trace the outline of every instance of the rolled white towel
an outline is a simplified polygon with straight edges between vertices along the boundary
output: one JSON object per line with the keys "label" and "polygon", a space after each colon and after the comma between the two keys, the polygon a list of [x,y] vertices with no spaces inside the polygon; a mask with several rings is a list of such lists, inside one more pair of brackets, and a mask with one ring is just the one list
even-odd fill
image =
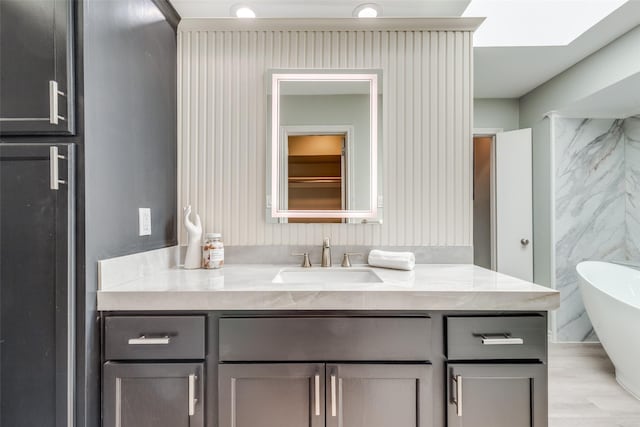
{"label": "rolled white towel", "polygon": [[411,252],[397,252],[377,250],[371,250],[368,257],[368,264],[372,266],[394,269],[405,270],[413,270],[415,263],[415,255]]}

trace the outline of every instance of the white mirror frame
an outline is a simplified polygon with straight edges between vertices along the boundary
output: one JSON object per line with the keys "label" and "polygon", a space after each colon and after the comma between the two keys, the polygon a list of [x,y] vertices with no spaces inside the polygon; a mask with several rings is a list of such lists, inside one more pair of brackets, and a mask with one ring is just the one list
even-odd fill
{"label": "white mirror frame", "polygon": [[[272,175],[271,180],[271,215],[275,218],[367,218],[376,219],[378,214],[378,170],[378,74],[374,73],[370,74],[289,74],[277,74],[272,74],[271,138]],[[278,176],[283,169],[281,156],[280,119],[280,83],[287,81],[326,82],[333,81],[368,82],[369,86],[370,102],[369,110],[370,122],[370,205],[368,210],[285,210],[280,207],[280,188]]]}

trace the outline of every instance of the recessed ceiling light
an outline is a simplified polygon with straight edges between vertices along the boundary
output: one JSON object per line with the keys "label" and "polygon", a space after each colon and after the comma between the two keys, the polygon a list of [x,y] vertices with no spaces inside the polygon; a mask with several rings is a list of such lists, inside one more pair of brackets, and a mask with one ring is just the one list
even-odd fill
{"label": "recessed ceiling light", "polygon": [[231,15],[240,18],[254,18],[257,16],[256,15],[253,9],[252,10],[249,6],[243,5],[234,5],[231,9]]}
{"label": "recessed ceiling light", "polygon": [[486,17],[486,19],[474,34],[474,45],[482,47],[545,46],[563,46],[569,44],[593,26],[624,4],[628,0],[556,0],[552,1],[528,0],[472,0],[462,15],[466,17]]}
{"label": "recessed ceiling light", "polygon": [[354,9],[353,16],[361,18],[375,18],[381,14],[381,9],[379,5],[372,3],[362,4],[358,6]]}

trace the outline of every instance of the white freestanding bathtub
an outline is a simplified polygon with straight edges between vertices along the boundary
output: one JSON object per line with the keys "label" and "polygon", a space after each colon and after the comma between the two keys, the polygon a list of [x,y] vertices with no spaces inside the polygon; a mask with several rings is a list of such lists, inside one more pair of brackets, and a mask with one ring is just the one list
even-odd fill
{"label": "white freestanding bathtub", "polygon": [[591,320],[595,330],[604,348],[615,367],[616,377],[618,383],[637,398],[640,399],[640,270],[606,262],[587,261],[579,264],[576,269],[580,277],[580,287],[587,312]]}

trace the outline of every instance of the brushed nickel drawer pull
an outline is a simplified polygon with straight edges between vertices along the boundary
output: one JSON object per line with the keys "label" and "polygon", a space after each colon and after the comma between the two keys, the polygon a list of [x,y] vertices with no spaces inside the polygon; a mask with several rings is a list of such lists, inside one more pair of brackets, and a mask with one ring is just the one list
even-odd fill
{"label": "brushed nickel drawer pull", "polygon": [[[482,339],[482,345],[520,345],[524,344],[523,338],[511,337],[510,334],[504,333],[506,334],[498,334],[494,335],[484,334],[479,335]],[[495,336],[492,339],[491,336]]]}
{"label": "brushed nickel drawer pull", "polygon": [[191,416],[195,415],[195,406],[198,400],[195,396],[195,385],[197,378],[196,374],[191,374],[188,378],[188,405],[188,415]]}
{"label": "brushed nickel drawer pull", "polygon": [[50,171],[50,190],[59,190],[59,185],[68,183],[66,181],[59,178],[59,167],[58,163],[60,159],[64,160],[66,157],[59,154],[59,150],[57,146],[50,146],[50,155],[49,159]]}
{"label": "brushed nickel drawer pull", "polygon": [[315,405],[315,414],[316,416],[320,416],[320,377],[317,373],[315,376],[314,383],[314,389],[315,397],[314,395]]}
{"label": "brushed nickel drawer pull", "polygon": [[58,96],[65,96],[64,92],[58,90],[58,85],[57,81],[50,80],[49,83],[49,123],[57,125],[59,122],[59,120],[64,120],[66,119],[58,114],[58,106],[59,108],[58,100]]}
{"label": "brushed nickel drawer pull", "polygon": [[452,379],[455,383],[455,398],[454,402],[456,405],[456,415],[459,417],[463,416],[462,415],[462,377],[461,375],[457,375]]}
{"label": "brushed nickel drawer pull", "polygon": [[168,336],[153,338],[149,338],[143,335],[139,336],[141,337],[135,338],[131,338],[127,341],[129,345],[168,345],[170,342],[170,337]]}
{"label": "brushed nickel drawer pull", "polygon": [[331,375],[331,414],[332,418],[337,416],[336,387],[336,377],[335,375]]}

